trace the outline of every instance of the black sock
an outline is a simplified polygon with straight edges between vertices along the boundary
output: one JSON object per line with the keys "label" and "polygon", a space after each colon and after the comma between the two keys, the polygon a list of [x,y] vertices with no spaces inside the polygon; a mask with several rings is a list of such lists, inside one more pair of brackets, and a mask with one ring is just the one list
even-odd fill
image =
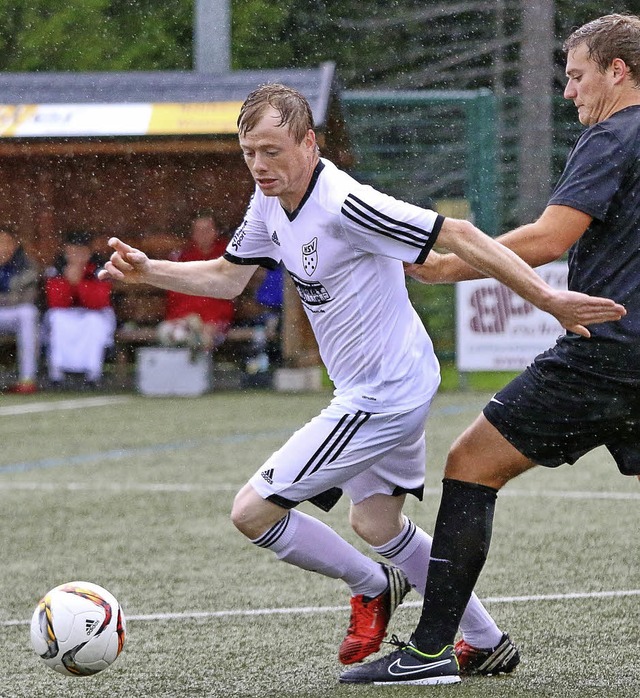
{"label": "black sock", "polygon": [[443,483],[443,492],[435,528],[424,596],[422,615],[412,639],[418,649],[429,654],[436,654],[445,646],[453,643],[460,621],[485,561],[489,548],[497,490],[487,486],[444,478]]}

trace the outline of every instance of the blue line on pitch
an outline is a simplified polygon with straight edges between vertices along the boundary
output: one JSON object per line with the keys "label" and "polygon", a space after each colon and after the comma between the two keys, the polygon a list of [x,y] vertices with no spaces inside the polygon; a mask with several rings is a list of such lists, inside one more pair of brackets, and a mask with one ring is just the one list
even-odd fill
{"label": "blue line on pitch", "polygon": [[431,410],[431,415],[437,414],[446,416],[453,415],[463,414],[467,412],[479,412],[480,410],[474,406],[472,407],[468,405],[465,406],[461,405],[452,405],[450,406],[438,408]]}
{"label": "blue line on pitch", "polygon": [[[108,460],[115,460],[142,455],[198,448],[207,444],[224,443],[242,443],[254,439],[269,438],[275,436],[291,436],[292,430],[281,430],[276,432],[247,433],[193,440],[182,441],[143,447],[112,450],[66,457],[56,457],[16,463],[0,466],[0,474],[5,473],[25,472],[30,470],[45,469],[71,465],[81,465]],[[444,407],[437,407],[431,410],[431,415],[454,415],[477,410],[477,408],[463,405],[452,405]]]}
{"label": "blue line on pitch", "polygon": [[205,445],[214,444],[243,443],[253,439],[259,439],[291,434],[291,430],[279,432],[246,433],[205,439],[191,440],[134,448],[112,450],[66,457],[49,458],[31,461],[10,464],[0,467],[0,473],[25,472],[31,470],[51,468],[70,465],[81,465],[108,460],[114,460],[143,455],[198,448]]}

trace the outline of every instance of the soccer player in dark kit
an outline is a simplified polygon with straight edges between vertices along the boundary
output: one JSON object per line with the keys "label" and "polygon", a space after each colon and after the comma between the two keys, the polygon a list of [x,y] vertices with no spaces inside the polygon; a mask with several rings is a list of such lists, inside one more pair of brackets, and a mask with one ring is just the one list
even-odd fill
{"label": "soccer player in dark kit", "polygon": [[[506,647],[472,648],[463,639],[453,646],[459,620],[485,562],[490,542],[497,491],[514,477],[537,465],[552,467],[573,462],[595,447],[606,446],[623,475],[640,475],[640,17],[615,14],[599,18],[574,31],[565,42],[567,82],[563,97],[574,102],[581,124],[587,127],[570,153],[564,171],[541,218],[498,239],[534,267],[553,260],[569,250],[569,289],[609,297],[625,306],[628,313],[619,320],[594,326],[589,340],[570,331],[492,399],[474,423],[453,443],[447,460],[442,497],[432,544],[421,618],[409,642],[383,658],[343,673],[341,682],[356,683],[428,685],[459,682],[459,673],[488,673],[505,660]],[[424,282],[458,281],[480,276],[457,256],[430,254],[425,266],[412,265],[408,272]]]}

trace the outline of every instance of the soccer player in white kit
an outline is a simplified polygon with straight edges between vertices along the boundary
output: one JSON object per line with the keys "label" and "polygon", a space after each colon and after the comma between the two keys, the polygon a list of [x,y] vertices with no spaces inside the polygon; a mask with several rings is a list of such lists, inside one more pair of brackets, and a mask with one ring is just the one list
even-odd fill
{"label": "soccer player in white kit", "polygon": [[[108,242],[115,250],[100,276],[132,283],[142,282],[185,293],[230,298],[238,296],[259,266],[274,267],[282,261],[294,282],[314,332],[324,364],[336,389],[331,403],[269,458],[235,497],[231,517],[234,524],[249,540],[292,565],[344,581],[351,590],[351,620],[338,657],[343,664],[358,662],[379,649],[392,613],[412,586],[423,592],[432,539],[401,512],[407,493],[422,497],[425,465],[424,421],[439,383],[439,367],[428,335],[411,305],[406,290],[403,263],[423,262],[435,242],[507,285],[528,300],[554,315],[566,327],[587,335],[584,325],[607,315],[612,301],[550,288],[521,259],[466,221],[451,219],[395,199],[360,184],[318,154],[310,105],[298,91],[276,83],[257,88],[244,102],[238,119],[240,148],[257,186],[243,221],[221,259],[183,263],[152,259],[114,237]],[[466,644],[479,648],[503,647],[515,667],[518,651],[473,595],[460,625]],[[309,500],[327,511],[343,492],[351,499],[350,522],[357,534],[386,562],[382,564],[357,550],[322,521],[296,509],[298,503]]]}

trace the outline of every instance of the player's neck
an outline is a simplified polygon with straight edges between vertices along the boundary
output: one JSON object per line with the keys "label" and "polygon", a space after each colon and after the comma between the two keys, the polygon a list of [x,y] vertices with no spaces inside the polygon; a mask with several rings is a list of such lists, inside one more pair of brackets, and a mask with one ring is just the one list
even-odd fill
{"label": "player's neck", "polygon": [[307,192],[320,158],[315,154],[310,160],[306,167],[304,172],[299,179],[296,187],[289,192],[278,197],[281,206],[289,213],[294,212],[301,204]]}
{"label": "player's neck", "polygon": [[606,119],[612,116],[616,113],[631,106],[640,106],[640,88],[636,88],[632,89],[630,88],[625,90],[614,103],[610,105],[610,108],[607,114],[602,120]]}

